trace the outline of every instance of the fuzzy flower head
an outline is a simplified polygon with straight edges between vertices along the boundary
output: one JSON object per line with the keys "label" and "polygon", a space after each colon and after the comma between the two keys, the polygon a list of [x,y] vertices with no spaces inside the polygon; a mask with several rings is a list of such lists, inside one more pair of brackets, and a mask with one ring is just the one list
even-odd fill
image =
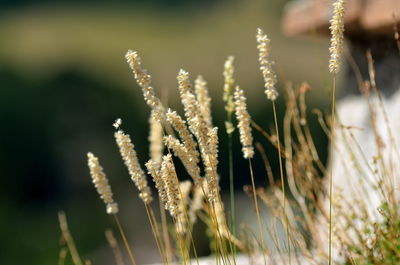
{"label": "fuzzy flower head", "polygon": [[213,122],[212,124],[211,105],[211,99],[209,95],[208,90],[207,83],[201,75],[200,75],[196,78],[195,83],[195,93],[197,101],[198,101],[201,114],[208,127],[212,127]]}
{"label": "fuzzy flower head", "polygon": [[166,208],[167,202],[167,197],[165,183],[162,178],[160,169],[160,165],[155,161],[151,159],[145,164],[145,165],[149,174],[151,175],[155,184],[155,186],[158,192],[159,198]]}
{"label": "fuzzy flower head", "polygon": [[276,100],[278,96],[278,92],[276,91],[275,86],[277,82],[277,78],[272,66],[275,64],[270,58],[271,47],[270,44],[270,40],[266,34],[259,28],[257,32],[256,38],[258,43],[257,47],[259,51],[259,57],[260,69],[262,73],[264,79],[265,87],[265,93],[268,99],[272,101]]}
{"label": "fuzzy flower head", "polygon": [[114,135],[122,158],[128,170],[130,176],[135,185],[139,191],[139,196],[145,204],[149,204],[152,200],[151,190],[148,185],[145,174],[140,166],[134,146],[129,135],[124,133],[122,130],[118,130]]}
{"label": "fuzzy flower head", "polygon": [[95,187],[101,198],[106,205],[107,213],[110,214],[114,214],[118,213],[118,205],[113,199],[113,194],[107,178],[96,156],[89,152],[87,155],[89,168],[91,177]]}
{"label": "fuzzy flower head", "polygon": [[163,159],[161,169],[161,177],[164,183],[165,187],[165,191],[167,196],[166,209],[168,209],[172,217],[177,218],[180,212],[180,207],[179,207],[182,202],[180,197],[178,184],[179,186],[178,180],[173,162],[171,154],[163,155]]}
{"label": "fuzzy flower head", "polygon": [[155,111],[155,117],[160,121],[162,120],[163,116],[164,109],[160,100],[155,94],[154,88],[151,85],[151,76],[147,72],[147,70],[142,68],[141,59],[136,51],[128,50],[125,56],[126,60],[135,76],[136,81],[142,89],[143,95],[145,100],[147,104],[151,109]]}
{"label": "fuzzy flower head", "polygon": [[180,69],[180,70],[177,77],[180,93],[185,94],[183,93],[192,92],[192,86],[190,82],[189,75],[190,74],[186,71],[182,69]]}
{"label": "fuzzy flower head", "polygon": [[150,116],[149,120],[150,128],[150,133],[148,139],[150,144],[149,147],[149,151],[151,159],[155,162],[161,167],[162,158],[164,147],[162,140],[163,136],[163,127],[161,123],[157,118],[157,114],[156,111],[152,110]]}
{"label": "fuzzy flower head", "polygon": [[183,144],[176,138],[170,135],[164,137],[164,142],[167,147],[172,150],[175,155],[175,156],[179,158],[183,164],[186,170],[193,179],[196,182],[200,180],[200,169],[197,163],[198,160],[194,160],[187,147]]}
{"label": "fuzzy flower head", "polygon": [[225,103],[225,109],[229,114],[234,112],[233,96],[234,76],[234,67],[233,62],[234,64],[234,58],[233,56],[229,56],[224,65],[224,73],[223,71],[224,79],[224,83],[223,100]]}
{"label": "fuzzy flower head", "polygon": [[345,16],[344,0],[337,0],[333,5],[334,9],[333,12],[333,16],[330,21],[331,25],[330,24],[331,38],[331,44],[329,49],[330,55],[329,65],[329,69],[332,74],[337,74],[340,69],[340,60],[343,49],[344,35],[343,36],[344,30],[344,14]]}
{"label": "fuzzy flower head", "polygon": [[236,86],[234,95],[235,103],[235,111],[236,117],[238,121],[238,125],[240,136],[240,140],[242,144],[242,150],[244,158],[247,159],[252,158],[254,155],[253,141],[252,132],[251,125],[250,127],[251,118],[247,110],[246,98],[242,89],[238,86]]}

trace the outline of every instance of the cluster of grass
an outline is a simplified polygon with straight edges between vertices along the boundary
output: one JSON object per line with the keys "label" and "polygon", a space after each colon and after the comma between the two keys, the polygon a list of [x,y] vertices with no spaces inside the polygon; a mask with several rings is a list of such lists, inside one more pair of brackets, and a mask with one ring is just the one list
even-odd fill
{"label": "cluster of grass", "polygon": [[389,205],[386,203],[379,208],[379,211],[382,216],[382,220],[375,222],[370,222],[364,223],[364,229],[361,230],[359,235],[362,239],[361,244],[354,245],[350,244],[348,247],[352,257],[352,260],[348,260],[346,264],[369,264],[390,265],[399,264],[400,260],[400,219],[398,215],[398,209],[393,205]]}
{"label": "cluster of grass", "polygon": [[[288,83],[282,95],[286,98],[286,110],[283,120],[283,132],[279,131],[275,101],[278,96],[275,86],[277,80],[270,55],[270,39],[259,29],[257,34],[260,68],[265,84],[265,93],[273,110],[275,123],[269,131],[250,118],[244,92],[235,82],[233,58],[228,58],[225,67],[224,99],[227,112],[226,132],[230,140],[233,129],[239,130],[244,160],[248,160],[250,185],[244,189],[252,200],[258,227],[255,231],[250,228],[239,229],[231,212],[229,216],[225,212],[219,188],[218,155],[218,128],[213,126],[210,99],[205,80],[199,75],[193,89],[188,72],[181,70],[178,75],[179,92],[184,109],[185,118],[166,106],[157,96],[151,84],[151,77],[142,66],[142,62],[137,52],[128,51],[126,58],[151,110],[150,159],[145,165],[155,184],[159,199],[155,204],[146,176],[137,158],[132,139],[122,129],[122,121],[118,118],[113,125],[116,129],[115,138],[123,160],[144,204],[162,264],[199,264],[193,232],[193,225],[199,219],[208,226],[208,236],[212,242],[215,264],[239,264],[239,253],[248,257],[248,263],[271,264],[397,264],[400,256],[399,234],[400,226],[394,184],[397,176],[394,164],[399,157],[388,119],[384,119],[389,137],[390,150],[385,149],[374,114],[379,110],[387,117],[382,100],[375,84],[372,58],[368,57],[370,64],[370,79],[361,85],[371,112],[371,125],[376,143],[377,153],[372,164],[363,152],[353,133],[354,127],[335,121],[335,98],[336,76],[339,70],[343,39],[344,0],[338,0],[335,4],[335,10],[331,26],[332,33],[329,68],[332,75],[332,110],[327,114],[312,109],[331,142],[330,168],[326,168],[322,162],[308,126],[306,100],[306,95],[310,88],[306,82],[296,87]],[[134,254],[136,249],[130,245],[118,217],[119,210],[106,176],[97,158],[92,153],[88,153],[88,162],[93,182],[107,209],[107,213],[113,216],[132,265],[136,265]],[[335,187],[335,169],[334,162],[350,156],[353,169],[348,171],[359,174],[353,178],[361,181],[354,194],[344,194],[341,188],[347,185],[354,185],[355,181],[350,180]],[[256,152],[262,156],[271,188],[267,190],[255,186],[252,159]],[[83,264],[68,229],[65,216],[61,213],[60,220],[63,236],[75,265]],[[267,154],[262,145],[258,143],[253,147],[252,128],[269,140],[276,149],[276,153]],[[279,157],[280,181],[276,183],[268,160],[273,154]],[[107,238],[114,252],[117,265],[123,264],[118,244],[109,231]],[[175,169],[179,159],[192,180],[182,181]],[[235,175],[232,158],[230,158],[231,208],[235,209],[233,189]],[[367,203],[371,192],[376,192],[381,207],[377,210]],[[269,222],[262,221],[260,202],[266,205],[271,212]],[[283,242],[277,232],[277,225],[283,225],[285,234]],[[66,249],[60,253],[60,264],[65,263]],[[272,239],[274,249],[266,244],[265,237]],[[160,210],[160,218],[155,217],[155,209]],[[323,181],[323,176],[328,176],[328,186]],[[237,125],[233,119],[233,113],[236,117]],[[290,192],[291,200],[285,195]],[[377,212],[380,216],[374,219]]]}

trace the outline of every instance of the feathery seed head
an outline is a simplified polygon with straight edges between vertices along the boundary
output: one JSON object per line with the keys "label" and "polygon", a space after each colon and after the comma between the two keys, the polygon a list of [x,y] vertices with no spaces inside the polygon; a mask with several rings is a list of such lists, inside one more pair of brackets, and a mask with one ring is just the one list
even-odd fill
{"label": "feathery seed head", "polygon": [[211,158],[209,158],[211,166],[216,170],[218,163],[218,146],[219,142],[218,137],[218,127],[213,127],[215,128],[210,128],[208,131],[208,136],[209,156]]}
{"label": "feathery seed head", "polygon": [[236,86],[234,95],[235,101],[235,109],[236,117],[238,121],[238,125],[240,136],[240,140],[242,144],[242,149],[243,155],[245,159],[252,158],[254,155],[253,141],[252,132],[251,125],[250,127],[251,118],[247,110],[246,98],[242,89],[238,86]]}
{"label": "feathery seed head", "polygon": [[267,97],[267,99],[272,100],[270,101],[275,101],[279,95],[277,91],[274,89],[267,89],[266,88],[265,93]]}
{"label": "feathery seed head", "polygon": [[196,138],[198,143],[206,174],[210,188],[210,199],[216,198],[219,191],[218,180],[216,169],[217,164],[218,142],[217,129],[208,127],[201,114],[199,104],[190,88],[189,74],[181,69],[178,76],[178,81],[180,90],[181,100],[184,107],[185,113],[190,130]]}
{"label": "feathery seed head", "polygon": [[110,214],[114,214],[118,213],[118,205],[113,199],[113,194],[107,178],[103,170],[103,169],[99,163],[98,158],[94,156],[90,151],[87,155],[88,159],[88,164],[90,171],[91,177],[95,187],[101,198],[106,205],[107,213]]}
{"label": "feathery seed head", "polygon": [[205,121],[201,113],[199,103],[189,87],[191,87],[188,73],[182,70],[181,70],[178,76],[179,89],[182,103],[184,107],[185,115],[190,130],[196,138],[199,146],[200,151],[203,157],[208,153],[207,136],[209,127]]}
{"label": "feathery seed head", "polygon": [[199,75],[195,81],[195,90],[196,98],[199,104],[201,114],[208,127],[212,127],[211,103],[211,99],[208,92],[207,83],[201,75]]}
{"label": "feathery seed head", "polygon": [[162,139],[163,137],[163,128],[161,122],[157,119],[157,115],[155,111],[153,110],[152,109],[150,116],[149,122],[150,126],[150,133],[148,139],[150,144],[149,149],[150,154],[150,158],[155,162],[161,167],[161,164],[164,147]]}
{"label": "feathery seed head", "polygon": [[266,95],[269,100],[274,101],[278,97],[278,93],[275,88],[277,80],[276,74],[273,70],[273,66],[274,62],[270,58],[270,50],[271,52],[270,40],[266,34],[258,27],[256,38],[258,43],[257,47],[259,51],[259,57],[260,69],[262,73],[264,79],[265,87],[265,91]]}
{"label": "feathery seed head", "polygon": [[165,183],[162,178],[160,169],[159,164],[151,159],[145,164],[145,165],[149,174],[151,175],[155,184],[156,189],[157,189],[159,197],[165,208],[166,210],[167,208],[167,202],[168,198],[167,197]]}
{"label": "feathery seed head", "polygon": [[129,135],[124,133],[122,130],[118,130],[114,135],[121,155],[124,162],[129,172],[130,177],[139,191],[139,196],[145,204],[149,204],[152,200],[151,191],[148,185],[145,174],[140,166],[134,146]]}
{"label": "feathery seed head", "polygon": [[234,112],[234,108],[233,99],[232,92],[233,94],[234,76],[233,78],[234,72],[234,65],[233,67],[234,58],[233,56],[229,56],[224,65],[224,73],[223,71],[224,78],[224,82],[223,101],[227,104],[225,105],[225,109],[229,114]]}
{"label": "feathery seed head", "polygon": [[118,130],[122,123],[122,121],[119,117],[118,120],[117,118],[113,124],[113,127],[117,130]]}
{"label": "feathery seed head", "polygon": [[164,142],[166,146],[174,152],[175,156],[179,158],[182,162],[186,170],[196,183],[200,178],[200,169],[198,165],[198,158],[193,158],[193,157],[188,150],[187,147],[174,137],[170,135],[164,137]]}
{"label": "feathery seed head", "polygon": [[178,133],[187,151],[187,155],[189,156],[191,161],[197,166],[197,164],[199,161],[199,153],[197,150],[197,144],[194,139],[193,136],[188,129],[186,123],[176,111],[172,111],[171,109],[168,109],[166,116],[167,120],[173,127]]}
{"label": "feathery seed head", "polygon": [[189,73],[186,71],[182,69],[181,69],[178,74],[177,78],[179,87],[180,93],[183,94],[187,92],[191,92],[192,88],[192,85],[190,84]]}
{"label": "feathery seed head", "polygon": [[218,158],[218,129],[219,128],[215,127],[208,130],[208,134],[207,135],[208,139],[207,143],[208,147],[208,152],[203,160],[205,168],[206,178],[207,176],[208,192],[208,198],[211,202],[217,200],[220,188],[219,185],[219,177],[217,172]]}
{"label": "feathery seed head", "polygon": [[344,6],[345,2],[344,0],[337,0],[333,5],[334,9],[333,12],[333,16],[330,22],[331,24],[329,29],[331,30],[331,45],[329,49],[330,55],[329,65],[329,69],[332,74],[337,74],[340,69],[340,62],[341,56],[343,49],[344,35],[344,20],[345,10]]}
{"label": "feathery seed head", "polygon": [[166,205],[172,217],[177,218],[178,214],[180,213],[180,209],[179,205],[182,203],[180,198],[178,186],[179,185],[178,180],[172,158],[173,157],[169,154],[163,156],[163,159],[161,169],[161,175],[163,180],[165,184],[165,188],[167,196],[167,203]]}
{"label": "feathery seed head", "polygon": [[151,85],[151,76],[147,72],[147,70],[143,69],[141,63],[141,59],[136,51],[128,50],[125,56],[128,63],[134,74],[136,81],[141,88],[146,102],[149,107],[153,110],[155,110],[156,117],[160,122],[163,117],[164,109],[160,100],[155,94],[154,88]]}
{"label": "feathery seed head", "polygon": [[126,59],[128,63],[134,74],[138,84],[143,88],[144,87],[149,87],[151,83],[151,77],[144,68],[143,70],[141,64],[141,59],[136,51],[128,50],[125,56]]}

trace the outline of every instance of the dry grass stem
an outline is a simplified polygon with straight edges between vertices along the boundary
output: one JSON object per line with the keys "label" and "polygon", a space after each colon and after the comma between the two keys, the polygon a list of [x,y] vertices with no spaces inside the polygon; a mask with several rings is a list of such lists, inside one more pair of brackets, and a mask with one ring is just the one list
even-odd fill
{"label": "dry grass stem", "polygon": [[107,229],[105,232],[105,236],[109,245],[113,252],[116,265],[124,265],[125,263],[124,264],[122,253],[120,249],[112,231],[113,230]]}
{"label": "dry grass stem", "polygon": [[[82,261],[78,252],[74,241],[69,230],[69,229],[65,213],[61,211],[58,214],[59,223],[63,238],[67,244],[69,252],[70,252],[72,259],[73,263],[76,265],[83,265]],[[63,252],[63,254],[60,253],[60,260],[64,261],[65,260],[65,256],[68,252]]]}

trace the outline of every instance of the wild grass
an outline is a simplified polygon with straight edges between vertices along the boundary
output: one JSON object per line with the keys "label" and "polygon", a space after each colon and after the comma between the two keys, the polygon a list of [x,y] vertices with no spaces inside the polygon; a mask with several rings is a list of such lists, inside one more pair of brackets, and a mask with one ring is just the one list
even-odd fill
{"label": "wild grass", "polygon": [[[144,69],[139,53],[129,50],[125,57],[151,111],[150,160],[146,163],[147,173],[152,177],[158,196],[159,203],[154,203],[154,197],[141,163],[137,158],[132,139],[122,130],[123,122],[118,119],[114,125],[116,141],[123,160],[145,206],[162,264],[200,264],[193,235],[193,225],[200,219],[208,228],[208,235],[213,244],[214,264],[397,264],[400,260],[400,220],[395,189],[398,177],[397,167],[400,156],[384,102],[376,86],[372,57],[368,55],[370,67],[370,79],[362,83],[360,88],[364,95],[370,115],[370,123],[377,154],[368,158],[357,136],[362,129],[350,124],[343,124],[341,119],[348,120],[335,111],[336,74],[339,70],[343,40],[343,0],[338,0],[336,4],[331,28],[332,34],[331,58],[329,66],[333,82],[331,112],[325,115],[317,109],[312,112],[331,142],[331,153],[328,168],[322,162],[309,127],[306,93],[312,88],[306,83],[296,86],[288,83],[280,96],[285,98],[286,107],[281,135],[275,102],[279,96],[274,86],[277,80],[270,55],[270,41],[260,28],[257,33],[260,69],[265,82],[265,94],[272,104],[274,124],[270,132],[264,129],[264,125],[253,121],[248,111],[245,92],[235,83],[233,57],[229,57],[225,65],[224,99],[227,113],[226,129],[230,142],[234,128],[239,130],[243,158],[248,160],[251,186],[245,188],[245,193],[252,199],[258,231],[246,230],[236,232],[236,226],[234,217],[235,204],[232,145],[229,144],[229,164],[231,214],[226,213],[222,202],[218,168],[218,128],[213,126],[210,99],[205,81],[201,76],[196,79],[194,89],[188,72],[181,70],[177,78],[180,97],[184,111],[184,118],[163,103],[152,86],[150,73]],[[117,215],[118,207],[112,196],[110,185],[97,159],[89,152],[89,165],[93,181],[107,208],[107,213],[114,216],[131,263],[136,265],[132,251]],[[268,156],[260,142],[254,150],[252,132],[253,128],[275,146],[278,155],[280,184],[275,183]],[[255,186],[252,159],[256,151],[261,154],[270,184],[268,189]],[[65,215],[60,214],[60,223],[63,236],[75,265],[83,264],[66,225]],[[108,231],[107,239],[115,255],[116,264],[122,264],[119,247],[112,235]],[[176,171],[175,164],[179,158],[191,180],[183,181]],[[260,201],[270,210],[268,223],[261,218]],[[383,137],[378,119],[383,122],[388,137]],[[286,236],[279,236],[277,225],[283,225]],[[266,245],[265,237],[271,238],[273,246]],[[154,207],[159,208],[161,220],[154,213]],[[66,259],[64,250],[59,258]],[[324,176],[329,176],[328,182],[324,182]],[[232,119],[235,112],[237,124]],[[375,209],[377,202],[380,207]]]}

